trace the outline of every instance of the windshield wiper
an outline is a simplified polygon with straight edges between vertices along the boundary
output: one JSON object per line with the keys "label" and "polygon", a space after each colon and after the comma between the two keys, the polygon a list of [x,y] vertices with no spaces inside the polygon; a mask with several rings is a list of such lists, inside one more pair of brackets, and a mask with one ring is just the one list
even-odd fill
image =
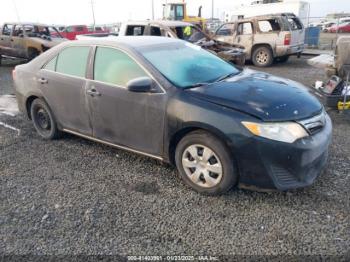
{"label": "windshield wiper", "polygon": [[220,77],[216,80],[215,81],[215,82],[219,82],[224,80],[228,78],[237,74],[237,72],[233,72],[228,74],[227,74]]}
{"label": "windshield wiper", "polygon": [[199,87],[208,85],[211,83],[204,82],[202,83],[197,83],[187,86],[186,86],[182,88],[183,90],[188,89]]}

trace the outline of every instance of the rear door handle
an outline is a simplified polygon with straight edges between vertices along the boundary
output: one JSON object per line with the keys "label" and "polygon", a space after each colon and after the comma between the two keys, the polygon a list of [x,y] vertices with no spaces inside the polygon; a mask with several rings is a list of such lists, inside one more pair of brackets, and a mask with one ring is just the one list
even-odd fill
{"label": "rear door handle", "polygon": [[47,84],[48,82],[48,80],[44,78],[39,78],[37,81],[42,84]]}
{"label": "rear door handle", "polygon": [[87,90],[87,92],[86,93],[91,96],[93,97],[97,96],[101,96],[101,92],[100,94],[95,88],[94,88]]}

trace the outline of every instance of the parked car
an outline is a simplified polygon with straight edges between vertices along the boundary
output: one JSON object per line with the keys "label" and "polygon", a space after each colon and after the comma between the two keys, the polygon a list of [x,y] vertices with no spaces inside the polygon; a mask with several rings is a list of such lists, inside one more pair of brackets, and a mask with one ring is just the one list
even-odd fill
{"label": "parked car", "polygon": [[329,27],[329,32],[334,33],[338,32],[339,33],[350,33],[350,22],[346,22],[338,25],[335,25],[330,28]]}
{"label": "parked car", "polygon": [[95,27],[89,27],[85,25],[71,25],[69,26],[68,26],[62,31],[60,33],[62,36],[70,40],[76,40],[76,36],[78,35],[95,34],[100,34],[109,33],[109,31],[108,30],[104,30],[103,28],[99,26],[94,28]]}
{"label": "parked car", "polygon": [[269,66],[273,63],[275,59],[281,62],[286,62],[290,56],[295,54],[300,55],[304,48],[305,31],[302,22],[293,14],[280,14],[260,16],[238,20],[239,21],[227,23],[218,28],[214,36],[214,39],[224,42],[241,45],[245,48],[246,58],[247,60],[251,60],[256,66],[263,67]]}
{"label": "parked car", "polygon": [[119,36],[138,36],[142,35],[147,36],[161,36],[181,39],[197,45],[214,53],[226,60],[241,66],[245,65],[245,58],[244,47],[237,45],[229,44],[215,40],[196,26],[190,23],[179,21],[173,21],[163,20],[151,21],[130,21],[122,24],[119,32]]}
{"label": "parked car", "polygon": [[20,110],[31,119],[39,135],[45,139],[54,139],[59,137],[62,131],[171,163],[176,165],[183,180],[198,192],[209,194],[223,193],[238,183],[283,190],[311,185],[326,164],[332,129],[331,121],[320,102],[308,92],[307,88],[296,82],[248,69],[239,69],[211,53],[185,41],[162,37],[143,37],[117,37],[111,40],[68,41],[52,49],[25,65],[18,65],[13,73],[17,100]]}
{"label": "parked car", "polygon": [[0,65],[2,56],[6,56],[26,59],[31,60],[40,54],[44,52],[54,46],[60,43],[64,40],[57,30],[53,27],[44,24],[30,23],[5,23],[0,30]]}
{"label": "parked car", "polygon": [[337,23],[334,22],[327,22],[323,23],[321,28],[323,32],[329,32],[329,29]]}

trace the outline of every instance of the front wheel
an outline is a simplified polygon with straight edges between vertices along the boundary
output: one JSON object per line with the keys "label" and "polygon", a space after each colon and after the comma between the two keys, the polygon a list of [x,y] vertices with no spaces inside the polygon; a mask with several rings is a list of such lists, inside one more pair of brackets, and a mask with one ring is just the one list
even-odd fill
{"label": "front wheel", "polygon": [[210,195],[215,195],[224,193],[237,184],[238,180],[238,175],[234,167],[234,162],[229,151],[223,143],[212,135],[208,133],[200,131],[201,132],[193,132],[183,138],[179,143],[176,149],[175,156],[176,164],[180,175],[186,184],[193,188],[197,192]]}
{"label": "front wheel", "polygon": [[269,48],[265,46],[262,46],[255,49],[252,56],[252,61],[255,66],[262,67],[267,67],[272,65],[273,61],[273,54],[270,48]]}
{"label": "front wheel", "polygon": [[32,102],[31,107],[31,116],[33,124],[36,130],[41,137],[48,140],[56,139],[60,137],[61,136],[61,132],[57,129],[57,124],[51,111],[48,105],[41,99],[36,99]]}

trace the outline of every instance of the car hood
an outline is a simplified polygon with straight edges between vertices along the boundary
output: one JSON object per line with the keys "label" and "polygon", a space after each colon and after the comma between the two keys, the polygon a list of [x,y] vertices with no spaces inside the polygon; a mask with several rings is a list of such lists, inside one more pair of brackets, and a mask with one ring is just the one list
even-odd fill
{"label": "car hood", "polygon": [[249,69],[245,69],[238,74],[224,81],[186,90],[190,94],[207,101],[252,115],[264,121],[293,121],[308,118],[320,113],[322,110],[322,106],[318,100],[311,94],[306,87],[294,81],[278,77],[265,73],[254,71]]}

